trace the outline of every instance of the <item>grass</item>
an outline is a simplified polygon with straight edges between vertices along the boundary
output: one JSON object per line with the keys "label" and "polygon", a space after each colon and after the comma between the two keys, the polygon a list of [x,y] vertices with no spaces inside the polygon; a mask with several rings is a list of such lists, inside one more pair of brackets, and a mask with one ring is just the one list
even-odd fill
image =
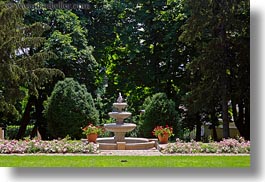
{"label": "grass", "polygon": [[2,155],[0,158],[0,167],[151,167],[189,167],[212,168],[226,168],[230,167],[241,168],[250,167],[250,156],[42,156],[32,155],[34,156],[27,155],[23,156],[9,155]]}

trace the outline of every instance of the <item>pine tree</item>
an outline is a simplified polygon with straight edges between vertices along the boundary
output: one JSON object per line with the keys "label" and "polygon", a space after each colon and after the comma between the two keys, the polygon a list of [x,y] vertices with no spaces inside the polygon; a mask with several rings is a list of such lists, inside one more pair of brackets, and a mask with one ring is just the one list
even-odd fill
{"label": "pine tree", "polygon": [[[28,90],[31,97],[38,98],[38,89],[42,87],[44,84],[52,81],[54,77],[62,77],[64,76],[62,72],[56,69],[51,69],[45,68],[45,60],[55,55],[50,52],[40,51],[39,47],[44,43],[45,39],[41,35],[49,27],[41,23],[36,23],[28,25],[24,24],[24,16],[26,11],[25,6],[21,3],[12,3],[8,1],[4,2],[0,1],[0,6],[0,71],[0,117],[4,118],[9,114],[14,114],[18,115],[17,102],[22,99],[25,94],[21,88],[25,88]],[[29,103],[28,110],[25,110],[22,118],[20,130],[17,138],[21,138],[29,121],[29,118],[24,116],[30,111],[31,105],[30,103],[31,99],[29,99]]]}

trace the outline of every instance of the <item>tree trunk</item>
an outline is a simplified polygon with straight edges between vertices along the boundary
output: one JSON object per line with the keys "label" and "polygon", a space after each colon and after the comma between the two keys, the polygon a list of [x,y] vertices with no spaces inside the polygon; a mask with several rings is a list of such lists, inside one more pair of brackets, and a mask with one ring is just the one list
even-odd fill
{"label": "tree trunk", "polygon": [[217,134],[216,127],[218,120],[218,119],[215,114],[215,112],[214,110],[211,114],[212,122],[211,128],[213,131],[213,137],[214,141],[217,141],[218,139]]}
{"label": "tree trunk", "polygon": [[16,137],[17,141],[18,140],[23,138],[26,130],[26,128],[30,121],[30,115],[31,109],[33,105],[36,98],[35,96],[31,95],[28,100],[28,102],[26,106],[25,110],[22,117],[20,127]]}
{"label": "tree trunk", "polygon": [[47,123],[44,117],[43,116],[43,112],[44,108],[43,104],[44,100],[46,100],[47,96],[40,91],[42,90],[38,90],[39,94],[38,100],[37,98],[35,102],[36,114],[36,121],[37,131],[38,129],[40,136],[41,134],[42,139],[47,139]]}
{"label": "tree trunk", "polygon": [[32,140],[37,134],[37,125],[36,122],[31,132],[30,137]]}
{"label": "tree trunk", "polygon": [[196,114],[196,141],[201,141],[201,123],[200,119],[201,119],[199,114]]}
{"label": "tree trunk", "polygon": [[245,107],[245,132],[244,134],[246,135],[243,135],[246,140],[250,140],[250,115],[249,104],[247,103]]}
{"label": "tree trunk", "polygon": [[[241,101],[238,105],[239,110],[238,115],[238,117],[234,117],[235,124],[241,136],[248,140],[250,139],[250,119],[249,106],[247,102],[246,104]],[[237,109],[236,111],[235,106],[233,106],[233,116],[237,114]],[[232,103],[234,102],[231,103],[234,105],[236,105]],[[235,112],[236,114],[234,114]]]}
{"label": "tree trunk", "polygon": [[237,111],[236,106],[236,100],[235,102],[233,98],[232,102],[232,106],[233,116],[235,124],[235,125],[237,128],[241,136],[245,135],[244,134],[244,131],[243,116],[242,117],[243,112],[242,105],[240,104],[238,104],[239,112]]}
{"label": "tree trunk", "polygon": [[229,126],[228,111],[228,106],[225,95],[224,93],[222,100],[222,111],[223,127],[223,138],[228,138],[230,137]]}

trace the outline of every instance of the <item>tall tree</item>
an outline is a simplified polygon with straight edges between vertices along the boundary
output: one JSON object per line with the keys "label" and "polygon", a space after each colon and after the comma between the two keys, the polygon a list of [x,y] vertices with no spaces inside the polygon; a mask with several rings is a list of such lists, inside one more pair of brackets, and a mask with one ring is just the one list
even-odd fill
{"label": "tall tree", "polygon": [[[43,3],[48,3],[44,1],[37,2],[32,0],[27,2],[32,4],[36,3],[36,8],[31,8],[24,20],[29,24],[39,21],[43,23],[48,24],[50,28],[44,32],[44,36],[46,36],[47,40],[42,48],[43,51],[54,52],[56,56],[48,58],[45,62],[45,67],[61,70],[65,76],[74,78],[81,83],[85,84],[90,93],[94,93],[96,89],[96,82],[95,84],[97,69],[97,63],[92,54],[93,48],[88,45],[86,37],[86,30],[81,23],[78,16],[69,9],[57,9],[55,10],[47,9]],[[47,123],[43,115],[43,103],[51,93],[55,84],[61,77],[56,77],[53,82],[45,85],[39,90],[39,97],[35,98],[33,102],[35,109],[34,115],[38,129],[44,139],[48,137],[46,131],[47,127]],[[34,131],[36,131],[36,127],[34,127]],[[52,3],[59,3],[55,1]],[[74,11],[81,11],[77,9]],[[69,3],[66,0],[65,3]],[[79,1],[76,1],[77,4]]]}
{"label": "tall tree", "polygon": [[[241,94],[242,97],[237,99],[244,102],[244,106],[242,108],[246,109],[244,120],[239,121],[244,125],[246,132],[240,131],[241,135],[249,139],[248,113],[249,103],[249,23],[249,2],[241,0],[236,1],[226,1],[206,0],[204,1],[188,1],[187,5],[191,11],[191,15],[183,29],[185,30],[181,37],[182,40],[187,43],[194,44],[197,50],[197,55],[193,57],[189,67],[193,75],[199,75],[199,79],[196,79],[192,88],[193,98],[198,104],[202,104],[208,101],[219,99],[216,103],[216,107],[220,104],[222,108],[223,130],[223,138],[229,138],[229,120],[228,105],[233,95],[238,95],[243,86],[245,94]],[[242,48],[238,48],[238,44],[245,42]],[[236,70],[241,69],[241,74]],[[236,110],[234,115],[239,113]],[[238,79],[243,77],[245,79]],[[234,103],[235,108],[236,103]],[[241,130],[239,126],[239,131]]]}
{"label": "tall tree", "polygon": [[[47,28],[46,24],[36,23],[29,25],[24,24],[25,9],[23,9],[24,5],[19,2],[17,3],[12,3],[8,1],[4,2],[1,1],[0,25],[1,32],[0,45],[1,60],[0,69],[1,69],[0,74],[1,105],[0,112],[5,114],[11,112],[17,112],[16,103],[25,96],[24,88],[28,89],[30,95],[38,98],[38,88],[52,80],[54,76],[62,75],[62,72],[56,69],[48,69],[44,67],[44,60],[50,58],[52,54],[51,53],[39,50],[39,46],[46,40],[41,35]],[[28,122],[26,119],[28,114],[24,113],[21,121],[21,125],[19,133],[17,137],[21,138],[26,128],[25,128]],[[29,99],[29,107],[25,107],[26,111],[30,110],[31,96]]]}
{"label": "tall tree", "polygon": [[118,15],[118,21],[115,30],[116,38],[110,50],[107,59],[107,73],[109,80],[107,94],[111,95],[115,90],[120,89],[128,97],[128,101],[132,104],[133,108],[138,108],[142,105],[145,98],[150,95],[157,92],[166,92],[171,99],[177,100],[180,89],[179,84],[185,70],[184,66],[188,58],[190,51],[189,47],[184,43],[179,41],[178,36],[182,33],[180,27],[184,24],[186,17],[186,13],[183,6],[183,2],[179,0],[167,2],[168,1],[143,1],[139,0],[123,4],[121,0],[119,6],[122,10]]}

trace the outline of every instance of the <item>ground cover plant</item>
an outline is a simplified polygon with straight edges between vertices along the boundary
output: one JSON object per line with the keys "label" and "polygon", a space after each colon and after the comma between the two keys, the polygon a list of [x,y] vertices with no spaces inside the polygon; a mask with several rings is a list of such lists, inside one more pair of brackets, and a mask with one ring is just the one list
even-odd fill
{"label": "ground cover plant", "polygon": [[233,138],[227,139],[223,139],[222,141],[218,142],[214,142],[206,143],[193,141],[189,142],[184,142],[178,139],[177,139],[175,143],[171,143],[166,146],[162,151],[164,153],[180,153],[184,154],[186,153],[190,154],[195,153],[232,153],[236,154],[241,153],[245,153],[249,154],[250,152],[250,141],[246,141],[241,137],[238,139],[231,139]]}
{"label": "ground cover plant", "polygon": [[31,153],[62,153],[60,154],[67,153],[97,153],[98,149],[96,145],[85,142],[83,142],[79,140],[69,140],[65,139],[59,140],[53,140],[49,141],[37,140],[33,139],[35,140],[0,140],[0,153],[3,154],[20,153],[18,154]]}
{"label": "ground cover plant", "polygon": [[[28,153],[62,153],[60,154],[67,153],[89,153],[94,154],[101,153],[96,144],[85,142],[78,140],[69,140],[66,138],[64,139],[47,141],[34,139],[32,140],[27,139],[25,140],[0,140],[0,154],[8,154],[17,153],[21,154]],[[193,141],[189,142],[184,142],[178,139],[177,138],[176,142],[167,144],[160,152],[167,154],[178,153],[186,154],[199,153],[215,153],[219,154],[221,153],[244,154],[250,154],[250,141],[247,141],[242,138],[237,139],[239,140],[233,139],[224,139],[219,142],[215,142],[205,143]]]}

